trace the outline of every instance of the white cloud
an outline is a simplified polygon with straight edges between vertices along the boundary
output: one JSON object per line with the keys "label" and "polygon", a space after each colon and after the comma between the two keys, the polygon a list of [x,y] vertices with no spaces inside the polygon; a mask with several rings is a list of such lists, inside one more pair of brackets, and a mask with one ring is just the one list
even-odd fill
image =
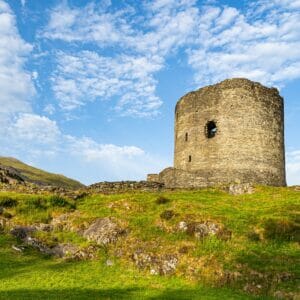
{"label": "white cloud", "polygon": [[[199,20],[197,46],[187,51],[189,63],[195,71],[195,84],[200,85],[210,84],[231,77],[246,77],[263,83],[269,85],[283,86],[286,82],[300,77],[300,71],[299,67],[300,59],[300,53],[298,50],[300,46],[300,11],[295,8],[295,1],[261,1],[245,14],[229,7],[225,7],[220,11],[220,7],[209,7],[204,9],[201,14]],[[262,17],[263,13],[267,17]]]}
{"label": "white cloud", "polygon": [[110,4],[96,6],[94,3],[90,3],[83,8],[71,8],[65,3],[59,5],[51,11],[50,20],[45,31],[41,35],[50,39],[57,39],[70,42],[83,41],[93,41],[101,44],[112,43],[116,43],[121,41],[125,32],[125,36],[127,35],[126,31],[129,29],[127,25],[122,23],[122,16],[126,11],[121,10],[115,13],[107,13],[104,11]]}
{"label": "white cloud", "polygon": [[86,137],[78,139],[70,136],[66,136],[66,140],[67,140],[70,146],[70,153],[77,156],[81,156],[85,160],[88,162],[93,162],[101,160],[105,161],[109,160],[113,163],[119,164],[121,160],[126,160],[134,158],[145,154],[143,150],[137,147],[133,146],[123,146],[123,147],[111,144],[100,144],[91,139]]}
{"label": "white cloud", "polygon": [[53,90],[61,108],[65,110],[70,110],[85,105],[88,101],[105,100],[117,96],[119,100],[117,101],[116,108],[123,114],[128,114],[138,116],[152,115],[157,113],[162,101],[155,95],[156,82],[152,75],[162,67],[161,63],[154,58],[148,57],[122,55],[115,58],[101,56],[94,52],[88,51],[82,51],[77,54],[71,55],[63,53],[58,53],[58,68],[52,79],[53,81]]}
{"label": "white cloud", "polygon": [[51,120],[46,117],[33,114],[24,113],[18,116],[18,117],[14,124],[9,127],[8,130],[11,138],[21,142],[21,141],[33,143],[39,142],[37,143],[41,144],[52,144],[56,143],[59,138],[61,134],[56,122]]}
{"label": "white cloud", "polygon": [[[51,13],[49,23],[41,35],[50,39],[58,39],[68,42],[94,43],[98,48],[95,53],[82,52],[76,55],[70,54],[60,55],[53,88],[62,109],[74,109],[97,99],[108,99],[122,95],[115,107],[122,114],[143,116],[156,115],[161,102],[155,94],[157,83],[154,76],[166,66],[166,60],[172,54],[177,54],[180,47],[185,47],[189,64],[194,71],[195,86],[214,83],[229,77],[245,77],[270,85],[283,86],[285,82],[300,77],[299,65],[300,61],[300,18],[298,1],[285,0],[281,1],[277,0],[269,1],[261,0],[251,4],[243,12],[228,6],[198,6],[196,1],[186,1],[158,0],[144,3],[141,7],[143,14],[131,7],[114,11],[107,5],[101,7],[91,3],[83,8],[70,7],[65,4],[57,6]],[[107,47],[115,47],[116,56],[98,54]],[[95,67],[86,57],[96,57]],[[70,68],[64,69],[67,59],[72,60]],[[96,77],[99,69],[99,81]],[[140,92],[146,89],[152,92]],[[119,72],[122,67],[126,72]],[[131,67],[127,61],[133,62]]]}
{"label": "white cloud", "polygon": [[171,1],[156,1],[143,5],[147,15],[145,18],[138,17],[136,12],[131,6],[111,13],[107,5],[105,8],[90,4],[81,9],[67,6],[66,4],[57,6],[51,13],[49,23],[41,35],[46,38],[62,40],[66,42],[81,42],[86,43],[93,42],[101,49],[114,46],[121,50],[120,54],[112,55],[100,55],[99,52],[83,51],[77,54],[59,54],[57,69],[53,77],[53,90],[61,108],[65,110],[71,110],[85,105],[91,101],[118,97],[114,108],[122,115],[127,115],[143,117],[156,115],[162,102],[155,93],[157,82],[154,75],[165,66],[166,56],[185,43],[190,38],[197,15],[197,10],[193,5],[193,1],[182,0],[175,3]]}
{"label": "white cloud", "polygon": [[[0,141],[0,149],[1,155],[5,155],[19,157],[27,162],[34,163],[41,159],[44,166],[49,158],[55,161],[65,161],[72,160],[72,168],[76,167],[81,170],[68,176],[76,177],[86,183],[91,183],[95,181],[110,180],[119,180],[138,179],[145,178],[146,174],[154,170],[159,170],[166,164],[159,158],[155,158],[147,153],[139,147],[135,146],[107,144],[99,143],[88,137],[78,137],[65,134],[61,131],[57,123],[44,116],[25,113],[18,116],[14,121],[9,124],[5,124],[5,134]],[[56,165],[56,172],[62,172]]]}
{"label": "white cloud", "polygon": [[29,112],[31,109],[30,99],[35,95],[35,88],[33,84],[31,74],[25,70],[24,66],[26,59],[32,48],[32,46],[24,41],[20,36],[17,30],[15,17],[9,7],[4,1],[0,0],[0,92],[0,114],[2,114],[2,118],[6,117],[10,114],[21,112]]}
{"label": "white cloud", "polygon": [[[96,173],[92,179],[98,178],[98,181],[109,180],[137,180],[146,179],[146,174],[152,172],[160,170],[167,165],[167,162],[158,157],[150,155],[140,148],[135,146],[120,146],[109,144],[99,144],[89,138],[76,138],[68,136],[66,138],[66,144],[69,145],[67,149],[68,153],[76,160],[77,159],[84,162],[84,168],[89,170],[92,173]],[[84,179],[87,181],[89,176]]]}

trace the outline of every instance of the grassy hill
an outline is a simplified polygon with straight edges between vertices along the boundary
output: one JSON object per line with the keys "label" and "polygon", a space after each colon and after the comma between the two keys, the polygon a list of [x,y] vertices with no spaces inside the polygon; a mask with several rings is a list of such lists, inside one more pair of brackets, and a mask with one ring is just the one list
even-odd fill
{"label": "grassy hill", "polygon": [[6,157],[0,157],[0,165],[12,168],[25,179],[25,181],[41,185],[49,185],[68,188],[74,189],[79,188],[84,186],[81,183],[75,180],[71,179],[59,174],[50,173],[28,165],[14,158]]}
{"label": "grassy hill", "polygon": [[[254,194],[234,196],[214,188],[192,191],[136,192],[111,195],[90,195],[76,201],[66,199],[62,201],[49,196],[27,195],[0,192],[0,205],[6,205],[5,212],[15,224],[24,224],[51,223],[53,219],[63,214],[67,226],[49,231],[36,233],[36,237],[50,245],[57,243],[70,243],[84,249],[95,244],[86,240],[81,233],[83,228],[92,223],[95,219],[108,217],[122,225],[126,230],[126,234],[113,243],[98,248],[97,259],[76,261],[50,257],[28,247],[22,253],[12,249],[12,245],[18,245],[18,241],[9,235],[7,228],[0,235],[0,299],[190,299],[275,299],[299,299],[299,289],[300,267],[299,263],[300,219],[300,192],[290,188],[257,187]],[[174,255],[178,261],[174,273],[163,275],[153,273],[151,264],[157,264],[161,257],[169,257]],[[195,224],[210,224],[217,224],[221,229],[218,234],[198,236],[194,235]],[[187,231],[178,230],[183,222],[191,225]],[[141,259],[138,263],[134,259],[135,255],[140,255]]]}

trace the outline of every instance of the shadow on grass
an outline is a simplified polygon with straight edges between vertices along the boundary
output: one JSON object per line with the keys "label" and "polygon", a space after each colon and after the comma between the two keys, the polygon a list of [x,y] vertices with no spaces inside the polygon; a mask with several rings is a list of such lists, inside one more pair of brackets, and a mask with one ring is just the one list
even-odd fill
{"label": "shadow on grass", "polygon": [[[194,300],[203,299],[207,300],[222,299],[260,299],[241,294],[234,294],[230,291],[225,289],[210,289],[202,288],[190,290],[167,290],[163,291],[150,289],[141,288],[113,289],[96,290],[92,289],[85,289],[45,290],[25,290],[21,289],[2,292],[0,290],[0,299],[6,300],[15,299],[30,300],[34,299],[53,300],[63,299],[65,300],[70,299],[74,300],[89,299],[131,299],[136,299],[143,300],[141,299],[158,300]],[[268,298],[259,298],[263,300]]]}

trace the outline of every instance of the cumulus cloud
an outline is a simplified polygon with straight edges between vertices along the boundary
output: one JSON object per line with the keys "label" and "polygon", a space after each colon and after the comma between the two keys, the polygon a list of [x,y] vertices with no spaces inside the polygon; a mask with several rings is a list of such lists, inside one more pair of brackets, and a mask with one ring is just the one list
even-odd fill
{"label": "cumulus cloud", "polygon": [[60,131],[55,121],[53,121],[44,116],[34,115],[36,114],[29,114],[27,113],[19,115],[14,124],[11,126],[9,128],[10,133],[13,138],[19,141],[23,141],[33,143],[37,142],[43,144],[51,144],[56,142],[60,135]]}

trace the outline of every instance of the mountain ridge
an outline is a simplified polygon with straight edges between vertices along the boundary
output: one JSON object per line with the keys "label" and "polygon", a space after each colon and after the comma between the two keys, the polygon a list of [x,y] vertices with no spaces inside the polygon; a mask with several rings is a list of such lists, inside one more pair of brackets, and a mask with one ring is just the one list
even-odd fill
{"label": "mountain ridge", "polygon": [[0,169],[2,176],[0,180],[5,183],[12,182],[28,182],[43,186],[51,186],[62,187],[72,189],[76,189],[84,187],[84,185],[78,181],[67,177],[61,174],[57,174],[49,172],[43,170],[29,165],[13,157],[6,157],[0,156]]}

